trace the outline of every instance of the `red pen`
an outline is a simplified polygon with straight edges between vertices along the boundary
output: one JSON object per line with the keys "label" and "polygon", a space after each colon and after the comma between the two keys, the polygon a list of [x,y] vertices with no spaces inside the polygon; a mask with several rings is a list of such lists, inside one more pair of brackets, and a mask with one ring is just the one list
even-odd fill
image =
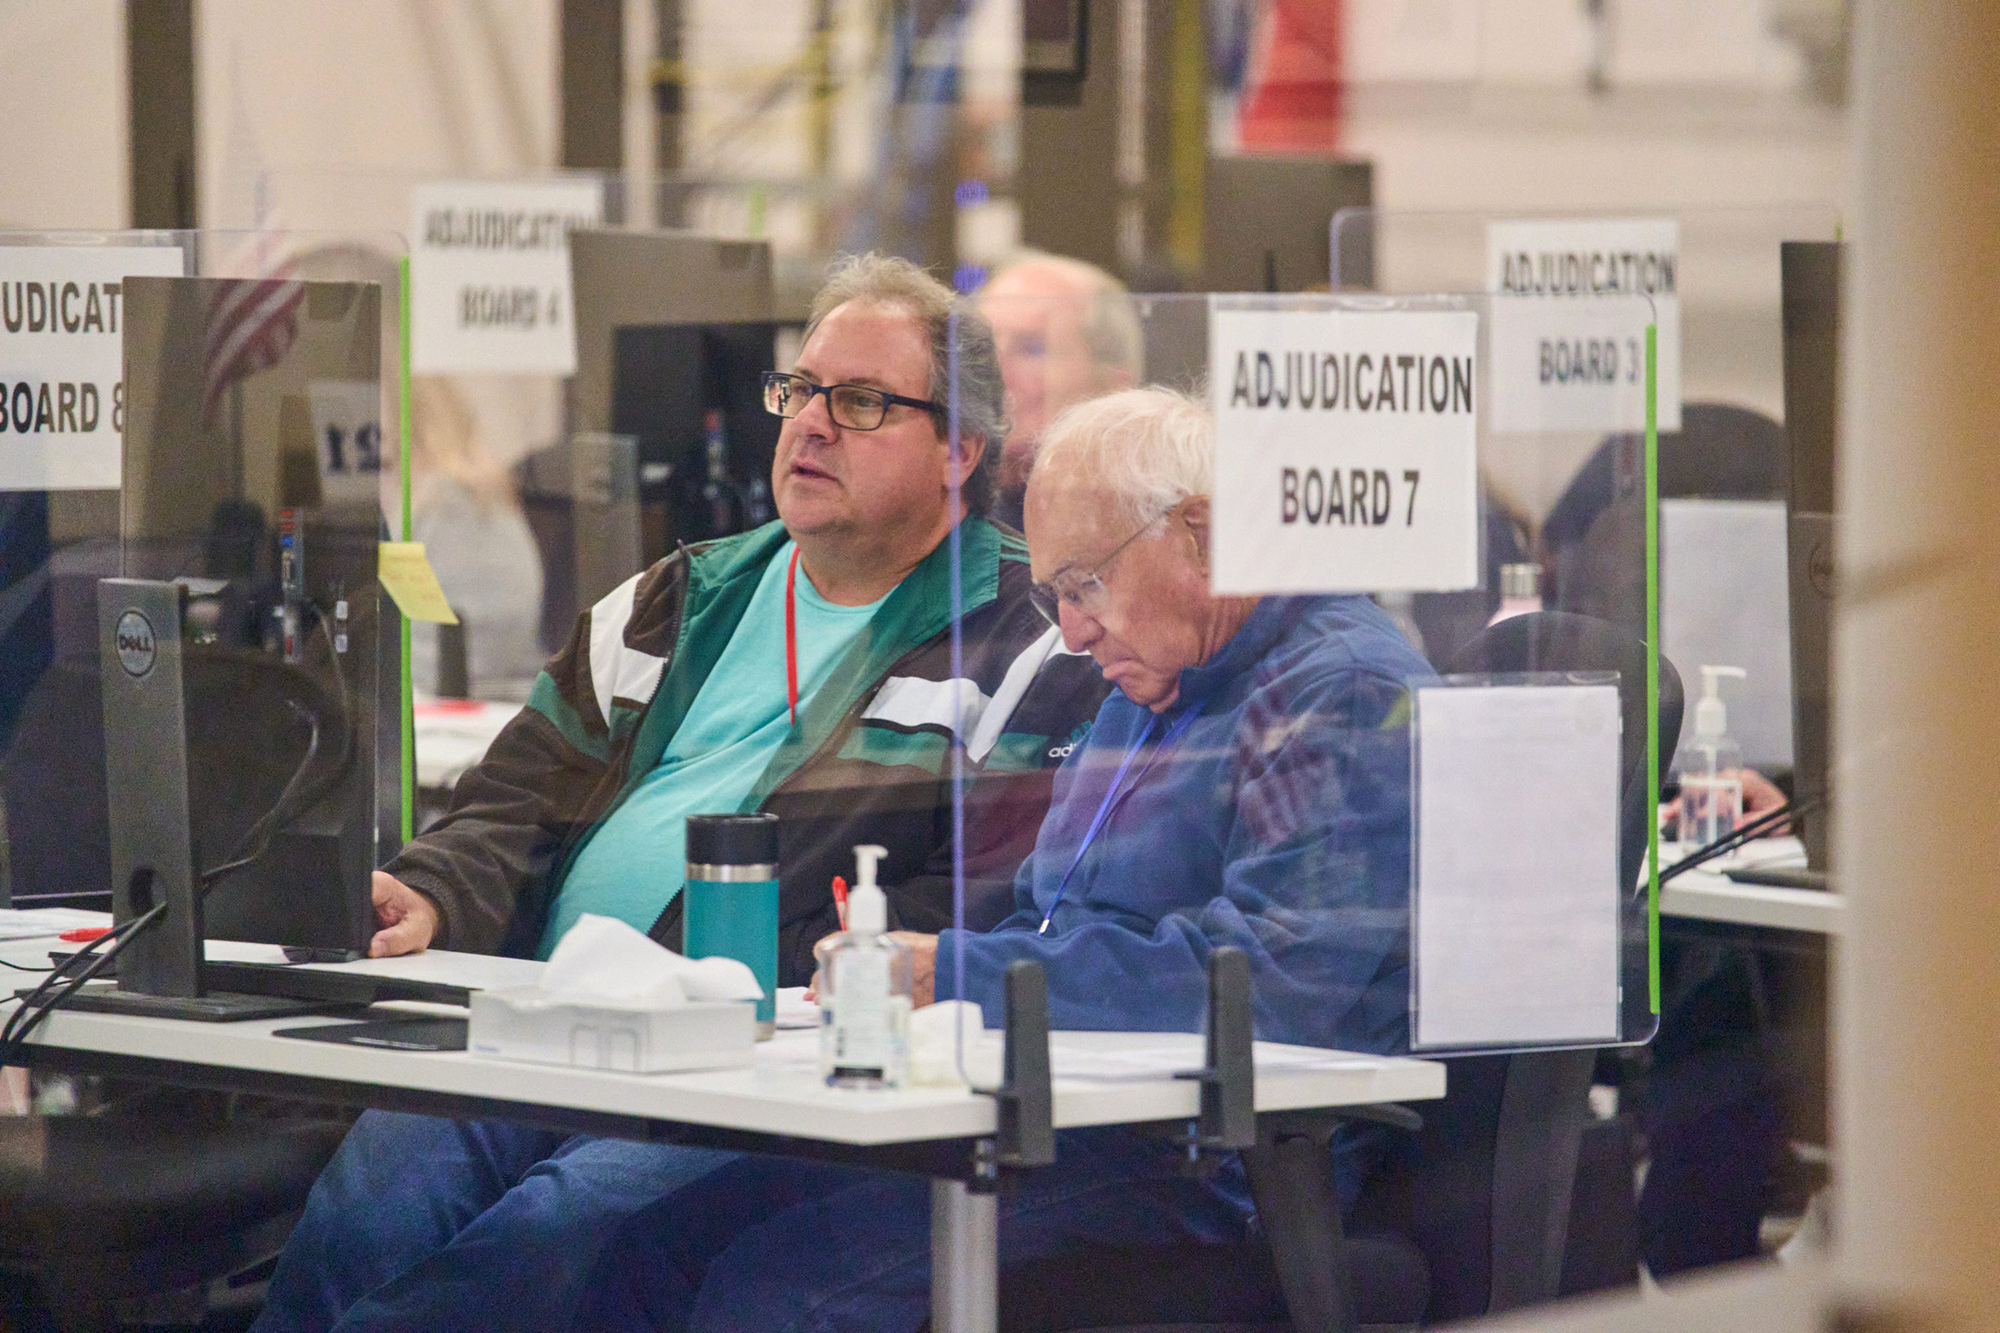
{"label": "red pen", "polygon": [[86,943],[97,939],[109,933],[110,927],[95,926],[91,927],[81,927],[62,932],[58,937],[61,941],[76,943]]}
{"label": "red pen", "polygon": [[847,883],[843,876],[835,875],[832,880],[832,894],[836,904],[838,917],[842,931],[847,928]]}

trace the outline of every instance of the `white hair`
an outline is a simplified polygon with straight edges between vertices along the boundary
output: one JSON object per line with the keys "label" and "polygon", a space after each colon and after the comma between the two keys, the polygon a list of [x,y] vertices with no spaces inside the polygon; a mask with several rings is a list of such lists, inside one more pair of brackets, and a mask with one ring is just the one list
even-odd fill
{"label": "white hair", "polygon": [[1082,402],[1061,413],[1045,432],[1033,469],[1035,475],[1058,471],[1099,484],[1114,496],[1130,525],[1154,524],[1186,498],[1211,496],[1213,480],[1214,422],[1208,408],[1198,399],[1164,387],[1152,386],[1122,391]]}
{"label": "white hair", "polygon": [[1141,375],[1144,356],[1144,337],[1137,308],[1126,285],[1108,271],[1085,261],[1032,248],[1023,248],[1014,252],[988,276],[988,286],[1013,273],[1037,270],[1062,277],[1074,285],[1085,301],[1080,329],[1094,363],[1102,369],[1120,372],[1134,380]]}

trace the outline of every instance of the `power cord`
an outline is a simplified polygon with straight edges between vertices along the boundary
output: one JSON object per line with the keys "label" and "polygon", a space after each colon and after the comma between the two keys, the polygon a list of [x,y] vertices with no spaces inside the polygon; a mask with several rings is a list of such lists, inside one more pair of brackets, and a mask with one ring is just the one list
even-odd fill
{"label": "power cord", "polygon": [[1748,842],[1780,830],[1792,819],[1816,812],[1827,803],[1828,793],[1823,791],[1810,797],[1787,802],[1749,821],[1710,843],[1696,850],[1660,872],[1659,879],[1662,884],[1702,865],[1732,853]]}

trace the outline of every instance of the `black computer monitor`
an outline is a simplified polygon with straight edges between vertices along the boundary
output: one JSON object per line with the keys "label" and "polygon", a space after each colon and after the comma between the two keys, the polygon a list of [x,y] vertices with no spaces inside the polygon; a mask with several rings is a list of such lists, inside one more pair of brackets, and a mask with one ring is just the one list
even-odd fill
{"label": "black computer monitor", "polygon": [[[677,541],[694,541],[729,535],[769,518],[769,477],[781,423],[762,406],[762,375],[775,368],[776,324],[768,320],[622,326],[613,333],[612,431],[638,440],[641,502],[664,515],[645,558],[656,558]],[[720,429],[728,494],[719,506],[710,491],[707,449],[711,426]]]}
{"label": "black computer monitor", "polygon": [[[400,832],[399,633],[395,606],[377,585],[385,452],[380,443],[381,290],[370,282],[267,283],[265,354],[234,361],[221,357],[250,282],[216,278],[132,278],[124,288],[127,396],[121,525],[122,575],[181,588],[180,697],[192,853],[197,874],[254,851],[254,858],[215,883],[202,904],[206,937],[294,946],[330,958],[365,955],[374,927],[371,872],[397,850]],[[120,839],[137,798],[118,799],[121,763],[133,749],[165,742],[116,708],[107,689],[102,721],[112,888],[119,892]],[[76,664],[115,684],[122,667],[108,626],[96,661]],[[281,822],[257,827],[289,786],[293,798]]]}
{"label": "black computer monitor", "polygon": [[[1837,242],[1785,242],[1781,249],[1785,424],[1789,456],[1787,516],[1794,729],[1794,793],[1802,804],[1828,792],[1831,701],[1830,632],[1834,586],[1835,478],[1839,383],[1841,244]],[[1828,871],[1828,813],[1824,806],[1798,821],[1811,870]]]}

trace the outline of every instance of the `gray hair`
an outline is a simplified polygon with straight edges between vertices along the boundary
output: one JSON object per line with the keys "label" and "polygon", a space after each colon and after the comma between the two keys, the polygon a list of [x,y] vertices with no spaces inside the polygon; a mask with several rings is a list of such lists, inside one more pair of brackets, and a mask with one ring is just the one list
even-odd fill
{"label": "gray hair", "polygon": [[[943,406],[955,401],[960,440],[978,437],[986,442],[982,459],[963,485],[963,498],[969,513],[985,514],[993,497],[993,476],[1009,426],[1004,414],[1004,390],[992,326],[974,307],[916,264],[904,258],[871,252],[837,259],[812,305],[806,332],[808,339],[821,321],[837,307],[853,301],[894,306],[907,310],[923,324],[931,354],[928,399]],[[946,438],[950,427],[949,410],[942,406],[931,413],[939,438]]]}
{"label": "gray hair", "polygon": [[1032,475],[1060,471],[1100,484],[1112,493],[1130,525],[1153,524],[1186,498],[1213,494],[1214,421],[1206,405],[1197,398],[1160,386],[1146,386],[1087,400],[1064,411],[1046,430]]}
{"label": "gray hair", "polygon": [[1013,253],[989,275],[989,284],[1018,269],[1038,268],[1061,274],[1077,284],[1088,301],[1080,329],[1095,365],[1121,371],[1135,380],[1142,374],[1144,354],[1142,328],[1137,308],[1126,285],[1108,271],[1086,261],[1026,247]]}

